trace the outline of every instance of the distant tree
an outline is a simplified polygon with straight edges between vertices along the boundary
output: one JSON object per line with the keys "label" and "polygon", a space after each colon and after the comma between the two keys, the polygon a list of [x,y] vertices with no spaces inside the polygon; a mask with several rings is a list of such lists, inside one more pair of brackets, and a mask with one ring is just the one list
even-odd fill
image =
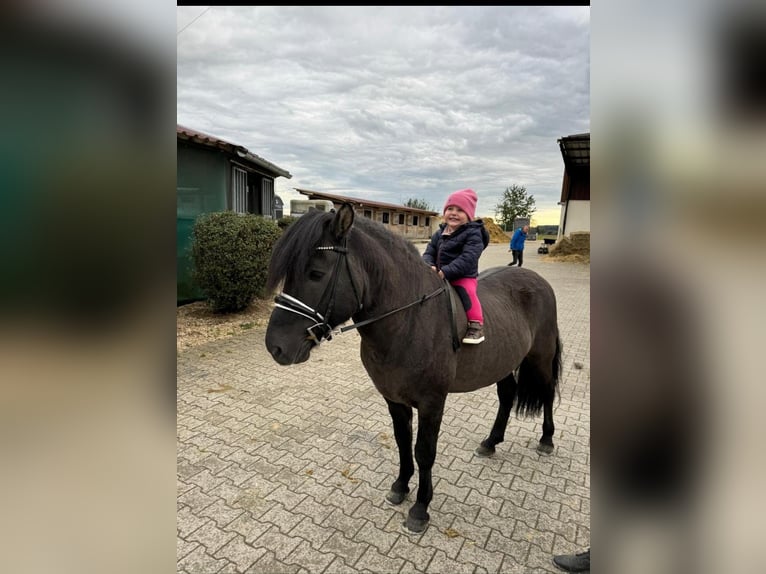
{"label": "distant tree", "polygon": [[433,210],[429,203],[422,199],[418,199],[410,198],[403,204],[407,207],[431,211]]}
{"label": "distant tree", "polygon": [[495,214],[497,222],[504,230],[512,229],[514,220],[519,217],[529,218],[536,210],[534,196],[528,195],[525,186],[521,186],[514,184],[504,190],[501,202],[495,206]]}

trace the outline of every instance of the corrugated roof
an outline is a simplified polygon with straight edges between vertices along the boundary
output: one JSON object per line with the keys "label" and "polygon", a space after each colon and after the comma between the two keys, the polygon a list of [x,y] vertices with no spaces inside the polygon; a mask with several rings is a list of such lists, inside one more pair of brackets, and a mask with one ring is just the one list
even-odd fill
{"label": "corrugated roof", "polygon": [[251,152],[244,147],[196,130],[177,124],[177,137],[178,139],[191,141],[198,144],[221,149],[239,157],[243,160],[271,172],[277,176],[281,176],[291,180],[292,175],[286,170]]}
{"label": "corrugated roof", "polygon": [[584,133],[582,134],[576,134],[563,137],[558,140],[564,163],[568,168],[589,167],[590,161],[590,133]]}
{"label": "corrugated roof", "polygon": [[339,203],[348,202],[363,207],[367,206],[384,209],[394,209],[402,211],[409,211],[423,213],[431,215],[439,215],[437,211],[426,210],[394,204],[372,201],[367,199],[337,195],[298,188],[294,188],[296,191],[313,199],[325,199]]}

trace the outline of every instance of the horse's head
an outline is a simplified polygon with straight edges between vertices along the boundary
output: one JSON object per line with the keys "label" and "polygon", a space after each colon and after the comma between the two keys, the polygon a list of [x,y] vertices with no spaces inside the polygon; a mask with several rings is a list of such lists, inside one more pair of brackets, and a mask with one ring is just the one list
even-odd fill
{"label": "horse's head", "polygon": [[347,241],[355,217],[352,205],[344,204],[333,214],[313,210],[288,226],[274,247],[270,264],[267,289],[273,290],[283,281],[283,291],[277,295],[275,308],[270,317],[265,340],[267,348],[277,362],[284,365],[306,362],[312,348],[332,336],[332,330],[350,318],[361,306],[362,286],[358,277],[354,277],[353,266],[349,260]]}

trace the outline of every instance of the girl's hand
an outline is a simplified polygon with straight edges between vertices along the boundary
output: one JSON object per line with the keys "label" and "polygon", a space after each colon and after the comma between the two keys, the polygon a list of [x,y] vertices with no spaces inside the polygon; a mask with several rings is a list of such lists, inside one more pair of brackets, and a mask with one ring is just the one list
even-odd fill
{"label": "girl's hand", "polygon": [[444,279],[445,278],[443,273],[440,269],[438,272],[438,276],[442,279]]}
{"label": "girl's hand", "polygon": [[431,266],[431,269],[436,272],[437,270],[435,266]]}

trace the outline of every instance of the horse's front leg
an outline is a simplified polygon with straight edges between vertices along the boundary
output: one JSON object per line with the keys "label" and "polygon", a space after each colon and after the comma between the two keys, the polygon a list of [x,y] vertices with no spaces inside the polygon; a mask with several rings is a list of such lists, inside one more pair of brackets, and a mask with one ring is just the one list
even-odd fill
{"label": "horse's front leg", "polygon": [[412,408],[403,404],[393,402],[386,399],[393,424],[395,438],[399,453],[399,474],[386,498],[389,503],[396,505],[401,504],[410,490],[408,483],[414,472],[414,464],[412,452]]}
{"label": "horse's front leg", "polygon": [[435,461],[438,437],[444,409],[444,397],[435,404],[418,406],[418,430],[415,451],[415,457],[418,464],[419,476],[419,483],[416,502],[410,509],[406,523],[406,527],[413,532],[419,533],[425,530],[430,519],[428,508],[433,496],[432,475],[432,468]]}

